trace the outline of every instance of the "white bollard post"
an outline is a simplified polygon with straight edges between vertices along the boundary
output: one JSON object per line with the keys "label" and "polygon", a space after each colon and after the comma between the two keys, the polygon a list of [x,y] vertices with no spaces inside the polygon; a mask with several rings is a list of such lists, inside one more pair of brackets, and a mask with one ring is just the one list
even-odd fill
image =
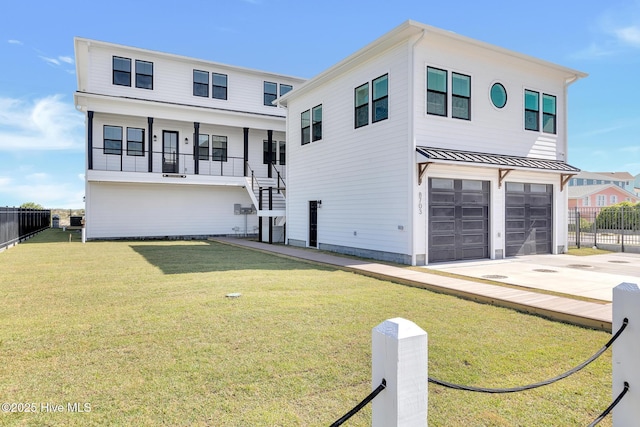
{"label": "white bollard post", "polygon": [[384,321],[372,330],[372,389],[378,388],[384,377],[386,381],[386,388],[372,401],[372,427],[427,427],[428,376],[427,333],[414,323],[402,318],[395,318]]}
{"label": "white bollard post", "polygon": [[640,353],[640,290],[637,284],[629,283],[622,283],[613,289],[613,306],[612,329],[614,334],[622,325],[626,317],[629,322],[626,328],[614,343],[612,347],[613,381],[612,389],[613,400],[623,391],[625,381],[629,384],[629,390],[613,411],[613,426],[627,426],[636,425],[640,419],[640,374],[640,365],[638,357]]}

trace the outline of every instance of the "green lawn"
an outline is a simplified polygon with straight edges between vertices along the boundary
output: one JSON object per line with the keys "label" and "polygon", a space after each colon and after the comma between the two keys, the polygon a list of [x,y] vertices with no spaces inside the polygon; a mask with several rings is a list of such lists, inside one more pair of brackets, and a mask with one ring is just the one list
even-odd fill
{"label": "green lawn", "polygon": [[[610,335],[515,312],[289,259],[210,242],[194,241],[125,241],[80,243],[77,233],[69,243],[69,232],[50,230],[0,254],[0,402],[36,403],[37,413],[0,413],[0,425],[55,426],[328,426],[370,392],[371,329],[387,318],[404,317],[420,325],[429,335],[429,376],[454,382],[491,387],[518,386],[552,377],[582,362],[602,346]],[[429,386],[429,426],[583,426],[589,424],[611,401],[611,357],[608,351],[598,361],[566,380],[543,388],[510,395],[483,395]],[[370,405],[344,425],[370,426]],[[67,404],[79,403],[83,413],[69,413]],[[64,412],[42,412],[54,405],[64,405]],[[239,299],[225,298],[231,292],[241,292]],[[610,418],[599,425],[611,426]]]}

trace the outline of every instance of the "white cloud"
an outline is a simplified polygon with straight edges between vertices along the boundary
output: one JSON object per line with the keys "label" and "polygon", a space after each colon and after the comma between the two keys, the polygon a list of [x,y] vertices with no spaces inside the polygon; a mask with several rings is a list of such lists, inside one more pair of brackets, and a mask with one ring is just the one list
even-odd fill
{"label": "white cloud", "polygon": [[635,1],[630,4],[606,10],[600,14],[592,28],[593,38],[587,47],[573,54],[572,57],[580,59],[601,59],[613,55],[623,55],[628,54],[630,49],[636,49],[640,48],[640,1]]}
{"label": "white cloud", "polygon": [[62,62],[70,64],[73,64],[74,62],[73,58],[68,56],[59,56],[58,59]]}
{"label": "white cloud", "polygon": [[11,40],[6,41],[10,44],[22,45],[23,43],[21,41],[13,39],[9,39]]}
{"label": "white cloud", "polygon": [[73,185],[69,183],[55,182],[51,180],[47,183],[28,183],[20,184],[7,178],[0,177],[0,198],[5,199],[16,200],[15,206],[31,201],[39,204],[47,208],[79,208],[83,206],[84,187],[81,184]]}
{"label": "white cloud", "polygon": [[60,61],[54,58],[51,58],[43,56],[39,56],[39,58],[51,65],[60,66]]}
{"label": "white cloud", "polygon": [[58,150],[78,150],[83,148],[84,132],[84,120],[82,115],[76,111],[72,104],[62,102],[62,95],[55,95],[29,102],[10,98],[0,98],[0,151]]}
{"label": "white cloud", "polygon": [[617,37],[622,43],[637,47],[640,47],[640,26],[630,26],[614,30],[614,33]]}

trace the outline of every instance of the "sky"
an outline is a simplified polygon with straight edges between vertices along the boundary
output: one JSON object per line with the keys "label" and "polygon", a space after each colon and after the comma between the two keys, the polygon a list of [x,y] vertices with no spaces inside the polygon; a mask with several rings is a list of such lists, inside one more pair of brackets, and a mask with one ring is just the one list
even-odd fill
{"label": "sky", "polygon": [[312,77],[409,19],[588,73],[588,77],[569,86],[568,163],[587,171],[627,171],[633,175],[640,174],[640,0],[539,0],[531,3],[508,0],[460,0],[454,2],[427,0],[362,0],[309,2],[298,0],[218,0],[146,1],[2,0],[0,34],[0,206],[18,206],[31,201],[48,208],[84,208],[84,116],[74,108],[73,95],[77,87],[73,41],[76,36],[305,78]]}

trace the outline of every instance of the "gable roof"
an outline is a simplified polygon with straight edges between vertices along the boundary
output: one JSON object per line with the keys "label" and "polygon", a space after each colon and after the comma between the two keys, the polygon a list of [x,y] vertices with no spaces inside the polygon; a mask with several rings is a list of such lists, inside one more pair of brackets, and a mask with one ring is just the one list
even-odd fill
{"label": "gable roof", "polygon": [[573,199],[579,199],[595,194],[599,193],[605,190],[610,188],[615,190],[622,195],[635,199],[638,199],[638,196],[630,192],[625,190],[618,186],[613,184],[601,184],[599,185],[595,185],[569,186],[568,198]]}
{"label": "gable roof", "polygon": [[449,31],[411,20],[407,20],[393,29],[354,53],[321,73],[310,79],[304,84],[282,96],[276,102],[287,107],[288,100],[309,91],[340,74],[344,73],[374,56],[402,42],[408,41],[412,36],[435,34],[470,45],[480,49],[486,49],[549,68],[565,74],[567,79],[572,79],[571,82],[587,76],[588,74],[537,58],[474,39]]}
{"label": "gable roof", "polygon": [[635,178],[628,172],[594,172],[594,173],[602,176],[609,177],[609,179],[613,179],[627,181],[632,180]]}

